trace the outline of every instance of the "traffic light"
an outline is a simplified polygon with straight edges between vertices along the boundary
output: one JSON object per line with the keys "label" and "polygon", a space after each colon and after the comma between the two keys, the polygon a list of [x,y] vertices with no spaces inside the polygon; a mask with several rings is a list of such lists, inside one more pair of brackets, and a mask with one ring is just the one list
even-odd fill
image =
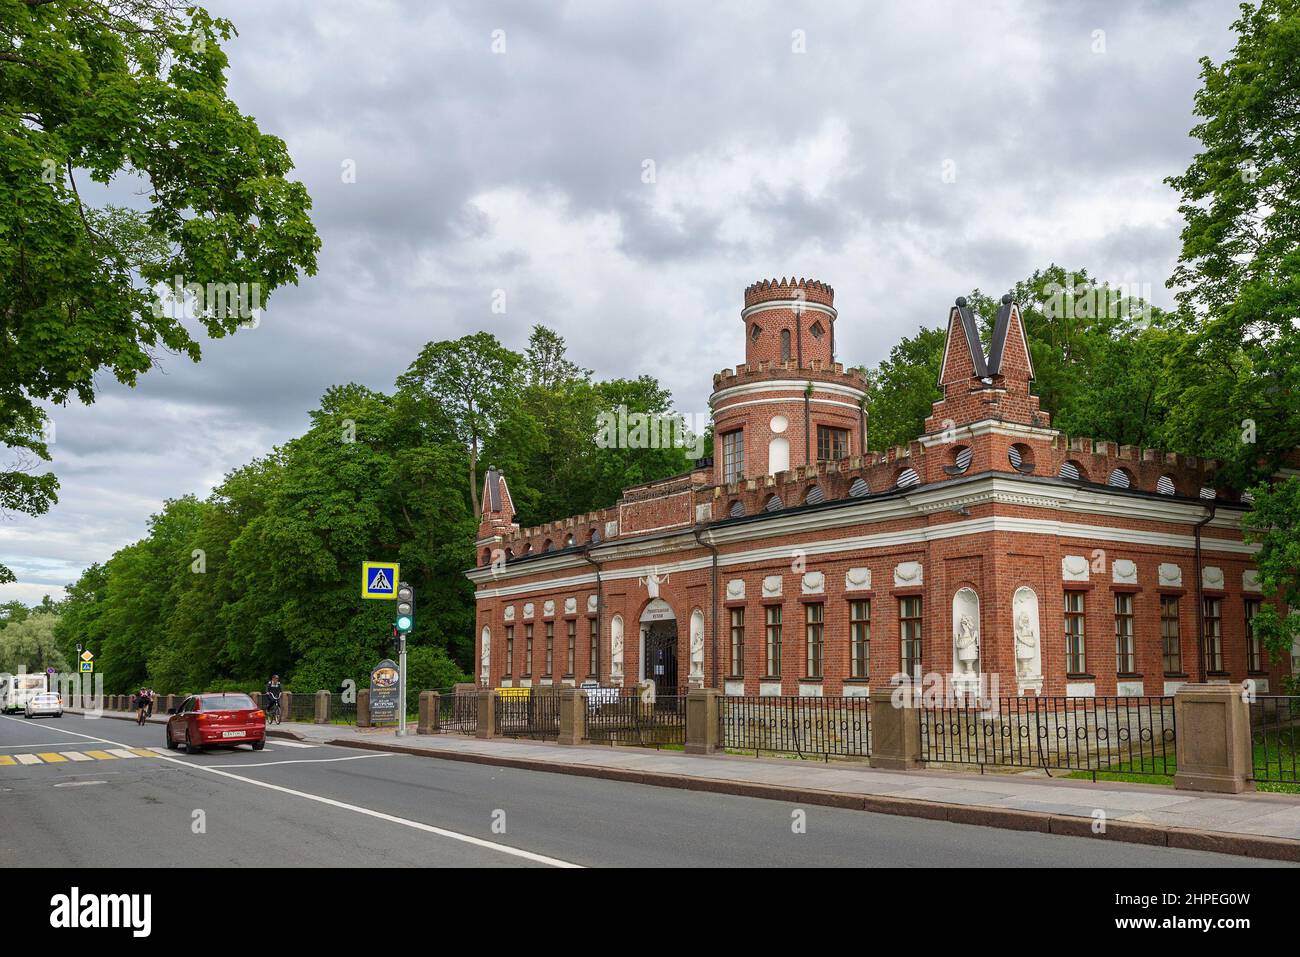
{"label": "traffic light", "polygon": [[395,630],[404,634],[411,632],[413,628],[415,603],[413,589],[407,582],[400,582],[397,591],[396,618],[394,624]]}

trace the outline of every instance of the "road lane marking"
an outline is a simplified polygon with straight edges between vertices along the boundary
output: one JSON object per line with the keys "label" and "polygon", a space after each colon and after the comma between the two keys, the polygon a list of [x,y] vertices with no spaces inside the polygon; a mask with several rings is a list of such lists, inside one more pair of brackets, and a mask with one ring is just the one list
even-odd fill
{"label": "road lane marking", "polygon": [[29,748],[44,747],[51,747],[67,743],[65,741],[59,741],[55,742],[47,742],[32,744],[25,744],[0,747],[0,751],[15,751]]}
{"label": "road lane marking", "polygon": [[293,748],[315,748],[319,745],[288,740],[277,737],[268,740],[273,741],[278,746],[283,746]]}
{"label": "road lane marking", "polygon": [[55,784],[52,786],[56,788],[69,787],[74,787],[106,784],[108,781],[100,780],[92,780],[90,781],[80,781],[64,782]]}
{"label": "road lane marking", "polygon": [[330,763],[378,757],[392,757],[401,755],[391,752],[381,752],[377,753],[343,757],[316,759],[289,759],[276,761],[256,763],[236,763],[216,765],[210,765],[214,767],[224,767],[247,768],[316,763]]}
{"label": "road lane marking", "polygon": [[6,755],[0,755],[0,766],[16,765],[17,763],[14,757]]}
{"label": "road lane marking", "polygon": [[85,761],[93,761],[94,759],[88,755],[81,752],[71,751],[59,752],[72,761],[76,762]]}
{"label": "road lane marking", "polygon": [[[583,868],[581,864],[570,862],[427,824],[329,798],[247,777],[214,767],[182,760],[176,757],[160,755],[161,760],[187,768],[205,772],[362,815],[507,855],[559,868]],[[118,742],[59,728],[59,732],[85,739],[120,746]]]}
{"label": "road lane marking", "polygon": [[31,754],[21,754],[16,756],[19,763],[25,765],[41,764],[41,760],[38,756]]}
{"label": "road lane marking", "polygon": [[125,759],[133,759],[139,756],[124,746],[122,747],[108,749],[108,754]]}
{"label": "road lane marking", "polygon": [[68,759],[62,755],[54,752],[43,752],[35,755],[47,763],[57,763],[66,762]]}
{"label": "road lane marking", "polygon": [[132,751],[136,755],[142,757],[152,757],[156,756],[152,749],[142,748],[129,748],[128,750]]}
{"label": "road lane marking", "polygon": [[99,750],[92,750],[85,752],[87,755],[98,760],[112,760],[117,759],[115,755]]}

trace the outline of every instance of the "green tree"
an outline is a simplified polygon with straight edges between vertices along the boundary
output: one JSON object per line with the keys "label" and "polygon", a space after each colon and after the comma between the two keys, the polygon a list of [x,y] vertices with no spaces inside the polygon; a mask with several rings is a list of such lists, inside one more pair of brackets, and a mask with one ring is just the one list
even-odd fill
{"label": "green tree", "polygon": [[[38,400],[93,402],[101,368],[128,385],[151,366],[159,348],[199,358],[201,349],[184,325],[180,303],[161,303],[154,290],[194,282],[205,294],[187,305],[210,337],[230,334],[277,288],[315,270],[319,242],[308,216],[311,201],[302,185],[286,178],[293,165],[282,141],[261,131],[226,95],[226,57],[220,45],[234,34],[234,25],[199,8],[162,0],[113,3],[100,0],[0,0],[0,392],[0,443],[18,451],[19,460],[0,473],[0,508],[39,516],[55,501],[57,483],[52,474],[30,474],[35,461],[49,459]],[[94,204],[85,184],[125,184],[141,197],[133,208]],[[236,304],[226,294],[243,288]],[[0,565],[0,582],[13,575]]]}
{"label": "green tree", "polygon": [[24,672],[33,673],[42,672],[51,666],[60,672],[68,672],[67,659],[60,651],[55,636],[55,630],[58,624],[58,616],[50,613],[35,613],[20,621],[12,622],[0,632],[0,671],[14,673]]}
{"label": "green tree", "polygon": [[932,403],[943,397],[938,383],[946,339],[946,330],[921,328],[915,336],[903,338],[877,367],[868,373],[868,443],[877,450],[908,443],[924,432],[924,421],[932,412]]}
{"label": "green tree", "polygon": [[432,430],[450,432],[468,452],[468,475],[470,496],[475,515],[480,513],[478,464],[483,444],[491,438],[499,422],[519,393],[519,375],[523,357],[506,348],[491,333],[479,332],[457,340],[428,343],[407,371],[397,381],[398,389],[418,402],[427,427]]}

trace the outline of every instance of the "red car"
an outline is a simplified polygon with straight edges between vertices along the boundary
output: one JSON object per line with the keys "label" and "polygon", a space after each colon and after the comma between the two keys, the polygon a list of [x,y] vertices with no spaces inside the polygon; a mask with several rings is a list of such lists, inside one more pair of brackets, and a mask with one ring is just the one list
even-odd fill
{"label": "red car", "polygon": [[251,744],[254,750],[262,750],[265,745],[265,712],[257,707],[248,695],[242,693],[218,692],[190,696],[177,708],[169,710],[166,741],[168,749],[176,749],[181,743],[185,744],[187,752],[194,753],[207,746],[224,745]]}

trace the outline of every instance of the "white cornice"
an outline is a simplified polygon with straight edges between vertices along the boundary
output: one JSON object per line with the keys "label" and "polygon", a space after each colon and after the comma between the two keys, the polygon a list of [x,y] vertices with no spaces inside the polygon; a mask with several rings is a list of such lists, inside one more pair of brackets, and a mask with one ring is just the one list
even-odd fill
{"label": "white cornice", "polygon": [[816,312],[827,315],[833,319],[837,317],[837,310],[833,307],[811,301],[790,299],[774,299],[764,301],[742,309],[741,318],[745,321],[758,312],[785,309],[792,310],[797,306],[802,307],[803,313]]}
{"label": "white cornice", "polygon": [[836,382],[829,382],[816,378],[829,370],[809,370],[810,377],[802,379],[781,379],[763,380],[720,389],[711,395],[709,401],[711,406],[718,401],[735,396],[783,390],[805,390],[809,381],[813,382],[814,390],[859,399],[866,395],[866,390]]}
{"label": "white cornice", "polygon": [[994,419],[987,419],[948,430],[925,434],[917,439],[926,449],[942,445],[949,445],[962,440],[992,434],[1014,437],[1028,437],[1046,440],[1054,439],[1060,435],[1059,431],[1053,429],[1037,427]]}
{"label": "white cornice", "polygon": [[[734,409],[756,405],[763,405],[777,403],[801,403],[805,400],[800,397],[775,397],[732,403],[720,408],[712,409],[715,415],[721,414]],[[856,413],[861,407],[855,403],[845,402],[834,400],[812,398],[808,400],[810,404],[830,405],[850,409]]]}

